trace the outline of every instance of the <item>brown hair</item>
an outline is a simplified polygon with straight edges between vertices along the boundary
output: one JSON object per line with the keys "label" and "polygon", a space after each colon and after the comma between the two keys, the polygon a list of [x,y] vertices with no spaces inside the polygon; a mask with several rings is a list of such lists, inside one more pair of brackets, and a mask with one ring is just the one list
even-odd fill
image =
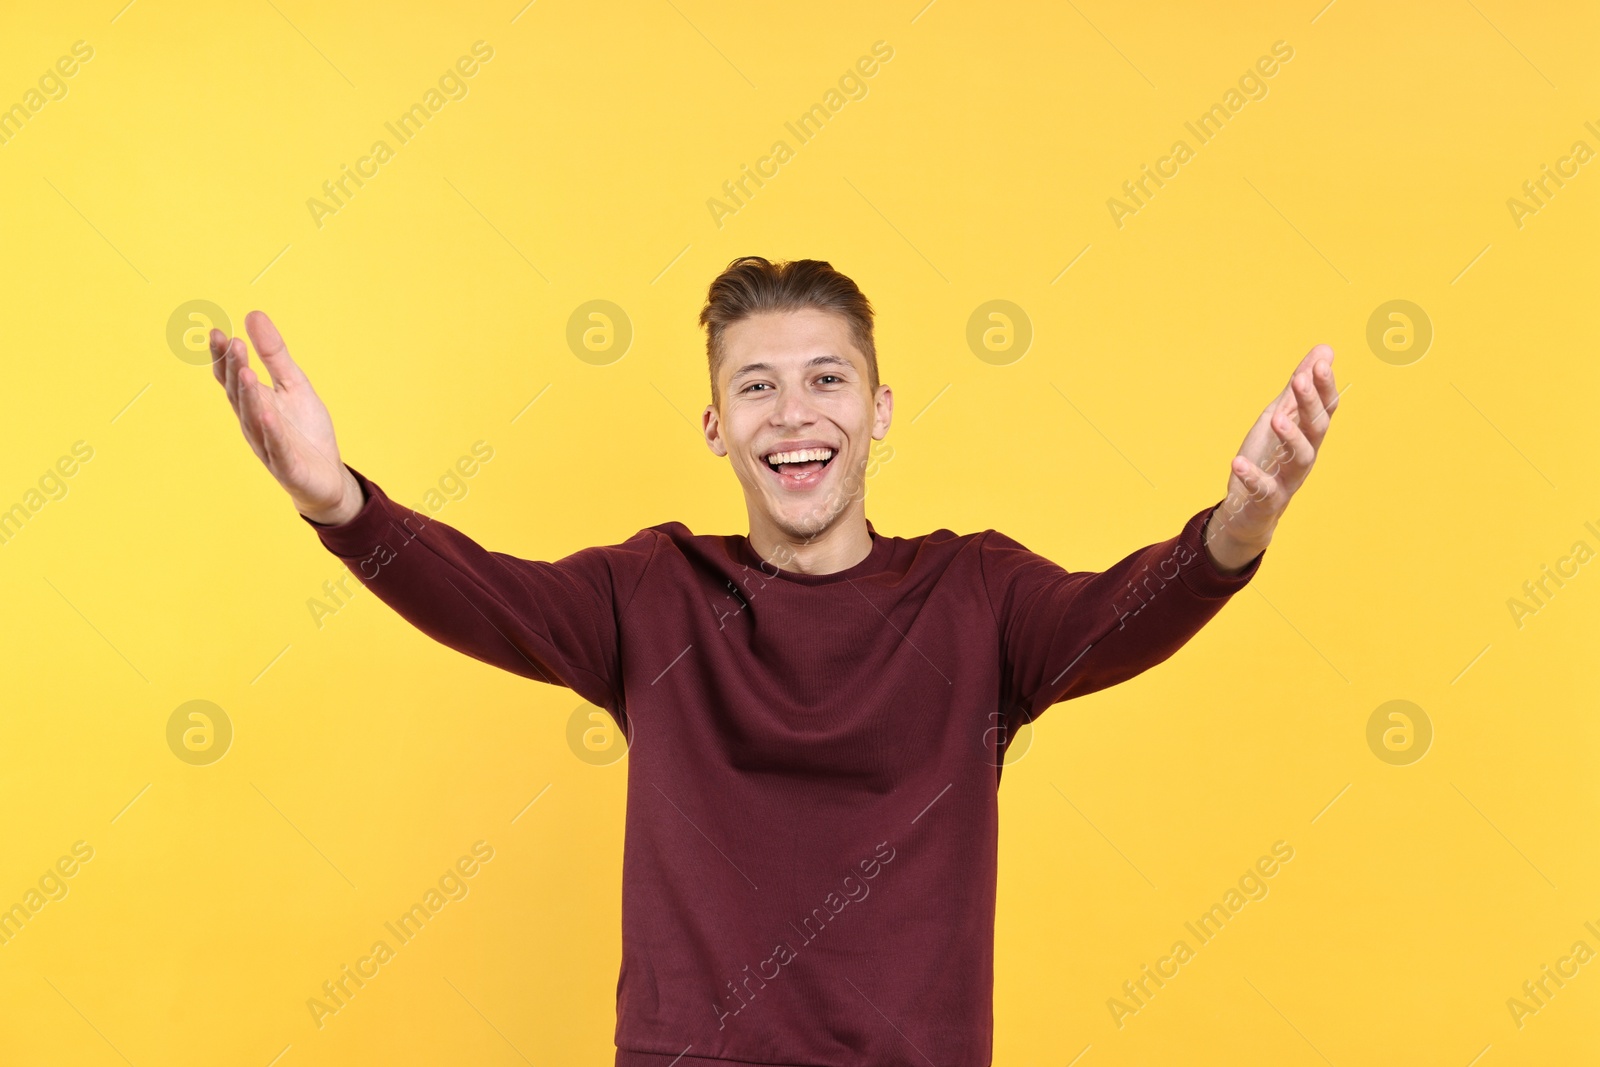
{"label": "brown hair", "polygon": [[699,315],[699,324],[708,329],[707,348],[713,403],[721,406],[716,373],[726,354],[722,335],[727,327],[756,313],[793,311],[811,308],[840,314],[847,320],[853,342],[867,360],[871,390],[875,393],[879,384],[873,329],[873,308],[852,279],[834,269],[827,261],[805,259],[774,263],[758,255],[737,258],[710,284],[707,303]]}

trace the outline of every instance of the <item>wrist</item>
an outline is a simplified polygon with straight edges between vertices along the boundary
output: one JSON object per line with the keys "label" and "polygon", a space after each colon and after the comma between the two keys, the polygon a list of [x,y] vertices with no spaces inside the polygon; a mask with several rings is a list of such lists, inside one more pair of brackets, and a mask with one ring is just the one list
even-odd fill
{"label": "wrist", "polygon": [[1202,542],[1212,567],[1225,577],[1233,577],[1241,573],[1263,552],[1270,542],[1270,535],[1264,539],[1256,540],[1242,539],[1228,530],[1226,523],[1216,524],[1216,512],[1214,512],[1202,532]]}
{"label": "wrist", "polygon": [[361,510],[365,503],[365,494],[359,483],[347,468],[343,468],[343,492],[338,502],[330,507],[296,508],[301,515],[318,524],[328,526],[338,526],[350,522]]}

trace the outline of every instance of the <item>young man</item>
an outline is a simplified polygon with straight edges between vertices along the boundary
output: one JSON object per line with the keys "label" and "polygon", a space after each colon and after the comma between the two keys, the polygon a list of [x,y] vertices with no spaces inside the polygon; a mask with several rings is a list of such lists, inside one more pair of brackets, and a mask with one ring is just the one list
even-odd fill
{"label": "young man", "polygon": [[678,521],[648,527],[620,544],[585,548],[552,563],[488,551],[454,528],[397,504],[340,458],[328,414],[266,315],[251,311],[245,325],[273,385],[258,381],[241,340],[212,331],[213,364],[252,447],[320,538],[377,596],[430,637],[494,666],[574,691],[613,715],[629,743],[617,1067],[738,1067],[757,1064],[982,1067],[990,1063],[998,784],[1009,739],[1052,704],[1117,684],[1169,658],[1253,576],[1288,501],[1308,475],[1337,402],[1328,347],[1314,347],[1254,423],[1235,459],[1224,500],[1197,511],[1174,537],[1135,551],[1104,572],[1070,572],[995,530],[888,537],[865,519],[863,477],[872,444],[890,429],[893,392],[878,381],[870,305],[852,281],[823,262],[741,258],[712,283],[704,312],[713,393],[702,424],[708,447],[729,459],[748,504],[749,535],[696,535]]}

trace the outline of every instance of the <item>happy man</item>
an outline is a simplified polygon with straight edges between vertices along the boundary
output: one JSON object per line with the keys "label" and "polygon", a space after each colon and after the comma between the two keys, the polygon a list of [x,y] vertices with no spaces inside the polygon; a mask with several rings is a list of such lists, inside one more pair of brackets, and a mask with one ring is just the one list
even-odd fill
{"label": "happy man", "polygon": [[393,502],[376,483],[342,462],[328,413],[266,314],[252,310],[244,325],[273,384],[258,381],[242,340],[211,331],[213,365],[250,445],[325,546],[401,616],[438,642],[506,671],[572,690],[612,715],[629,744],[616,1064],[620,1067],[749,1067],[756,1064],[984,1067],[991,1062],[998,787],[1010,738],[1052,705],[1125,681],[1173,656],[1255,573],[1287,504],[1309,474],[1338,401],[1327,345],[1313,347],[1251,427],[1232,463],[1225,498],[1194,513],[1173,537],[1137,550],[1103,572],[1068,571],[997,531],[886,536],[865,517],[864,469],[892,423],[893,392],[879,381],[870,304],[853,282],[823,261],[739,258],[711,284],[704,311],[712,396],[701,425],[708,447],[729,461],[745,495],[748,535],[698,535],[676,520],[546,563],[489,551],[452,527]]}

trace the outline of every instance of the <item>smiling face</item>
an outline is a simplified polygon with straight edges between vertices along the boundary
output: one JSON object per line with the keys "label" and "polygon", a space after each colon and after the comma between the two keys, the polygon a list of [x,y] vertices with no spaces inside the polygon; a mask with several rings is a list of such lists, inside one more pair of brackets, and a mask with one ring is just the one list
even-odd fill
{"label": "smiling face", "polygon": [[885,438],[892,416],[892,391],[884,384],[872,389],[868,363],[851,338],[848,322],[842,315],[816,309],[757,313],[728,326],[722,336],[725,354],[716,370],[720,402],[705,409],[702,428],[709,446],[718,456],[728,456],[745,492],[753,542],[814,543],[831,530],[844,528],[847,539],[870,543],[864,518],[864,475],[873,441]]}

